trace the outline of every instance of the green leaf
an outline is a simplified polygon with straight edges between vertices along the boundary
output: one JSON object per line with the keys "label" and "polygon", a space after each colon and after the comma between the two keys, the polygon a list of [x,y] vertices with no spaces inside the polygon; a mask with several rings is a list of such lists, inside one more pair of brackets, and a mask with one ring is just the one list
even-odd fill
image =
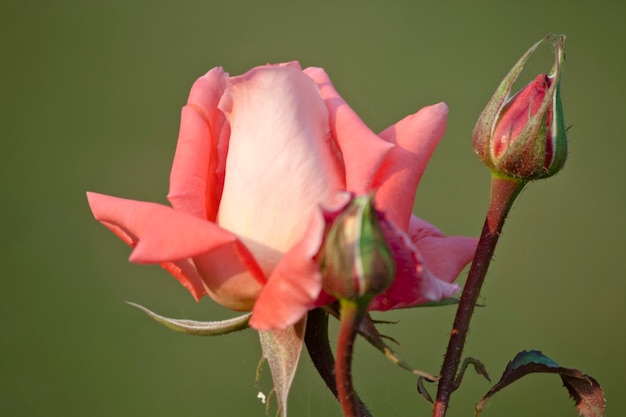
{"label": "green leaf", "polygon": [[274,385],[274,390],[278,399],[280,412],[282,417],[287,417],[287,401],[289,392],[295,373],[302,349],[306,324],[306,316],[301,321],[286,329],[259,331],[260,340],[263,353],[269,364]]}
{"label": "green leaf", "polygon": [[478,417],[484,406],[491,396],[513,382],[530,373],[558,373],[575,403],[579,413],[585,417],[604,417],[606,404],[602,388],[595,379],[575,369],[562,367],[539,351],[521,351],[507,366],[500,380],[481,400],[475,407],[475,416]]}
{"label": "green leaf", "polygon": [[248,328],[248,323],[251,313],[238,317],[221,321],[205,322],[191,320],[167,318],[156,313],[141,305],[126,301],[126,303],[141,310],[157,322],[170,329],[179,332],[192,335],[205,336],[213,336],[225,334],[241,330]]}

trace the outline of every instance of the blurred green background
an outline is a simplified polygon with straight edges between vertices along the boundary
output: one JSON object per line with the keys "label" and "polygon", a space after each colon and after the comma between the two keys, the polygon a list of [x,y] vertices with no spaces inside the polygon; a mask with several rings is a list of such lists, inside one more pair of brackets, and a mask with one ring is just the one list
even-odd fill
{"label": "blurred green background", "polygon": [[[195,79],[217,65],[236,75],[262,63],[299,59],[303,66],[324,66],[346,100],[376,132],[424,106],[445,100],[450,107],[448,129],[421,183],[414,210],[449,234],[478,235],[487,202],[489,173],[473,155],[470,142],[474,122],[504,74],[530,45],[549,32],[568,34],[562,92],[571,151],[565,170],[555,178],[528,186],[512,212],[483,293],[485,305],[475,315],[466,354],[482,359],[496,380],[508,362],[521,349],[539,349],[564,366],[576,367],[598,379],[605,389],[609,416],[626,415],[624,400],[626,291],[624,162],[626,146],[621,125],[626,111],[625,7],[616,2],[546,1],[345,1],[289,2],[267,1],[212,2],[92,1],[4,1],[0,3],[0,177],[2,181],[2,277],[0,281],[0,416],[263,416],[265,408],[255,396],[271,387],[266,374],[259,389],[253,382],[260,351],[254,331],[216,338],[197,338],[169,332],[122,302],[130,299],[170,316],[208,320],[232,316],[207,298],[196,304],[186,290],[160,268],[127,264],[129,249],[90,216],[84,193],[88,190],[165,204],[169,172],[177,137],[180,110]],[[376,416],[429,416],[431,407],[417,395],[414,377],[389,363],[365,343],[358,342],[355,363],[357,388]],[[401,321],[383,330],[401,342],[398,350],[406,360],[427,371],[438,372],[455,309],[450,307],[377,314],[380,319]],[[531,375],[494,397],[483,416],[577,416],[571,401],[556,375]],[[340,416],[339,409],[304,353],[290,398],[290,416]],[[453,398],[450,416],[471,416],[474,404],[491,386],[471,372]],[[529,64],[524,81],[551,67],[551,52],[548,48]]]}

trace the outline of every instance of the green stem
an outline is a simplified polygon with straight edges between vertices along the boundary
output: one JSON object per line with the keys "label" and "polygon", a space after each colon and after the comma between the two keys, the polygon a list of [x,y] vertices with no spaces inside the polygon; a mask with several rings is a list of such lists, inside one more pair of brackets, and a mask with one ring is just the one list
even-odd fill
{"label": "green stem", "polygon": [[337,343],[337,356],[335,366],[335,374],[338,397],[343,411],[344,417],[359,417],[358,410],[358,398],[353,387],[351,369],[353,349],[358,326],[361,319],[365,316],[368,303],[363,304],[362,300],[356,300],[340,299],[340,325]]}
{"label": "green stem", "polygon": [[445,417],[451,395],[455,388],[454,383],[458,369],[472,316],[489,266],[504,223],[508,213],[515,199],[526,183],[510,178],[495,176],[492,177],[490,203],[487,215],[474,257],[456,314],[441,372],[436,401],[433,410],[433,417]]}

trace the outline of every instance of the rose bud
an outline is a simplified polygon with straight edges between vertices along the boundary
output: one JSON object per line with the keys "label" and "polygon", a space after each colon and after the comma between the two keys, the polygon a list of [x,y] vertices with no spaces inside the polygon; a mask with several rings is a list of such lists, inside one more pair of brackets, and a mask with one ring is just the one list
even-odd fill
{"label": "rose bud", "polygon": [[332,296],[345,299],[358,299],[364,297],[371,298],[384,292],[392,284],[396,271],[396,267],[391,249],[381,228],[380,222],[385,221],[382,214],[376,210],[373,204],[373,193],[368,195],[354,198],[334,220],[328,230],[323,248],[320,254],[320,267],[323,278],[323,289]]}
{"label": "rose bud", "polygon": [[[485,108],[478,121],[473,134],[473,147],[480,159],[496,174],[527,181],[552,176],[562,168],[567,156],[567,141],[560,96],[560,79],[564,58],[563,43],[566,38],[562,35],[550,35],[531,47],[519,60],[504,79]],[[555,61],[550,74],[541,74],[515,95],[509,96],[513,84],[521,72],[526,62],[541,43],[549,39],[554,43]]]}

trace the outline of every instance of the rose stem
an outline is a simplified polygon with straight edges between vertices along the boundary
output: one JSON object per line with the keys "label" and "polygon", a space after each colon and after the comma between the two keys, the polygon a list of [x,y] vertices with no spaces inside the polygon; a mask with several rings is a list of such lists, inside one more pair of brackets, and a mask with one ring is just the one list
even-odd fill
{"label": "rose stem", "polygon": [[[305,334],[305,343],[312,361],[316,369],[334,396],[338,399],[338,395],[334,371],[335,362],[328,337],[328,314],[320,308],[309,311],[307,321],[307,328]],[[372,417],[365,405],[357,396],[358,408],[358,416],[363,417]]]}
{"label": "rose stem", "polygon": [[438,387],[437,398],[433,410],[433,417],[444,417],[446,413],[451,394],[455,389],[455,378],[461,358],[469,327],[470,322],[476,303],[506,217],[515,199],[525,184],[525,182],[510,178],[501,177],[492,175],[491,192],[489,208],[475,254],[461,298],[457,311],[441,371],[441,377]]}
{"label": "rose stem", "polygon": [[340,299],[340,325],[337,343],[337,357],[335,365],[335,374],[338,396],[342,409],[344,417],[359,417],[358,410],[358,398],[353,387],[351,369],[352,359],[356,330],[361,319],[365,316],[368,303],[363,303],[362,299],[358,300]]}

